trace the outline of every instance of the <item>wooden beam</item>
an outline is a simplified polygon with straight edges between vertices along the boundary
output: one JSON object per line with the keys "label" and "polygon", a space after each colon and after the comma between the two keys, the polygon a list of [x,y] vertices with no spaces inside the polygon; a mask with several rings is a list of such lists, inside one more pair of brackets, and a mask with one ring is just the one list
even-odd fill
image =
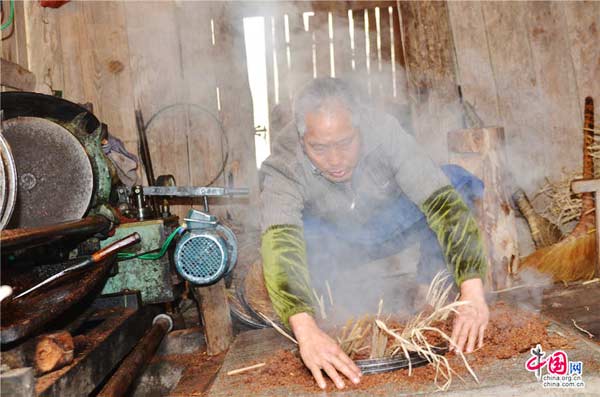
{"label": "wooden beam", "polygon": [[7,87],[23,91],[34,91],[36,86],[36,77],[33,73],[17,64],[1,57],[1,85]]}
{"label": "wooden beam", "polygon": [[518,241],[514,211],[509,203],[509,196],[507,189],[505,142],[504,130],[499,127],[486,127],[479,129],[464,129],[452,131],[448,134],[448,147],[450,162],[461,166],[480,178],[484,184],[484,194],[481,213],[478,219],[481,230],[484,234],[485,243],[491,266],[488,272],[487,287],[495,290],[507,287],[509,281],[507,276],[517,271],[519,258],[518,249]]}
{"label": "wooden beam", "polygon": [[203,323],[207,347],[207,353],[210,355],[216,355],[228,349],[233,339],[233,332],[229,306],[224,281],[225,280],[221,280],[214,285],[203,287],[195,287],[196,294],[199,299],[200,311]]}
{"label": "wooden beam", "polygon": [[579,194],[577,193],[595,192],[600,190],[600,179],[581,179],[577,180],[573,180],[571,184],[571,188],[574,193]]}

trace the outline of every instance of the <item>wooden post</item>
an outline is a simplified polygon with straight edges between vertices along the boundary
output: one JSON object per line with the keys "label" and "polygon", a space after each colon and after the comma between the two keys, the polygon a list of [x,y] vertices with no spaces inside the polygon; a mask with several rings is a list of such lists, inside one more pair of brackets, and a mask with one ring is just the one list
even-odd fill
{"label": "wooden post", "polygon": [[596,241],[596,252],[597,256],[595,268],[595,277],[600,277],[600,233],[597,231],[600,230],[600,216],[598,216],[598,199],[600,195],[600,179],[589,179],[587,180],[577,180],[572,182],[571,186],[573,193],[583,193],[592,192],[594,193],[595,207],[595,219],[596,231],[595,235]]}
{"label": "wooden post", "polygon": [[216,355],[228,349],[233,338],[233,332],[229,306],[225,288],[224,280],[221,280],[213,285],[205,287],[196,287],[195,292],[199,300],[200,312],[204,326],[208,355]]}
{"label": "wooden post", "polygon": [[485,128],[456,130],[448,133],[449,162],[461,166],[481,179],[484,184],[484,193],[482,213],[479,222],[481,228],[485,236],[484,238],[491,267],[488,273],[487,281],[488,288],[499,289],[507,287],[510,281],[508,276],[515,273],[518,267],[518,243],[514,211],[509,203],[509,195],[506,190],[507,180],[505,173],[504,130],[500,127],[483,127]]}

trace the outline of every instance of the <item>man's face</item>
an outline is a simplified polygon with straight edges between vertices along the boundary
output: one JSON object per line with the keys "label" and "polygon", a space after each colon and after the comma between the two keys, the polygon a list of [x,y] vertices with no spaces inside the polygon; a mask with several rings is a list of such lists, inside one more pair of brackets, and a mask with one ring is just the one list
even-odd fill
{"label": "man's face", "polygon": [[360,144],[360,137],[358,132],[352,125],[350,111],[338,104],[328,104],[325,109],[307,114],[305,118],[306,126],[306,131],[303,137],[303,144],[306,155],[328,180],[335,182],[349,181],[359,158]]}

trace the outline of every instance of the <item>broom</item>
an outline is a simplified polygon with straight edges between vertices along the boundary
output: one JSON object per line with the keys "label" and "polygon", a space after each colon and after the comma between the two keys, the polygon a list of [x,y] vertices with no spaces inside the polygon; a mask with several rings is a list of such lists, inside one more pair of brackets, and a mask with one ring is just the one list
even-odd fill
{"label": "broom", "polygon": [[[552,275],[555,281],[562,281],[567,282],[594,278],[596,256],[595,237],[595,222],[593,193],[582,193],[582,202],[581,215],[577,225],[567,237],[555,244],[536,251],[521,261],[521,269],[528,268],[534,268],[543,273]],[[583,141],[583,179],[593,179],[593,160],[589,149],[593,143],[594,115],[594,107],[592,97],[585,98]]]}

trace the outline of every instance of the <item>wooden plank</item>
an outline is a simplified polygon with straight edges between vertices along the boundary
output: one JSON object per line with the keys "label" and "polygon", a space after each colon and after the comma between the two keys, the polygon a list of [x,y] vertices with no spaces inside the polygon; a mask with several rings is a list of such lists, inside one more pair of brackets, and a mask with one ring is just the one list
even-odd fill
{"label": "wooden plank", "polygon": [[571,182],[571,188],[574,193],[595,192],[600,190],[600,179],[585,180],[575,180]]}
{"label": "wooden plank", "polygon": [[455,107],[458,102],[453,54],[453,42],[449,24],[448,10],[445,2],[424,1],[422,2],[400,2],[399,6],[403,33],[408,81],[408,86],[416,137],[428,149],[435,161],[442,163],[447,162],[446,132],[462,127],[462,120]]}
{"label": "wooden plank", "polygon": [[278,69],[278,103],[270,107],[269,120],[269,142],[271,147],[277,138],[277,134],[292,120],[292,108],[293,94],[292,90],[293,80],[291,64],[288,64],[288,55],[291,63],[291,49],[290,36],[286,34],[286,24],[285,26],[286,17],[289,22],[289,16],[285,15],[280,15],[275,17],[275,40],[276,56]]}
{"label": "wooden plank", "polygon": [[291,88],[294,95],[313,78],[312,47],[312,38],[310,33],[305,31],[302,14],[289,14],[290,30],[291,66]]}
{"label": "wooden plank", "polygon": [[392,47],[394,52],[395,70],[395,81],[394,79],[395,95],[396,101],[400,103],[407,104],[408,102],[408,84],[407,80],[405,54],[403,43],[403,33],[400,27],[400,20],[399,7],[395,6],[392,9]]}
{"label": "wooden plank", "polygon": [[539,102],[536,76],[528,40],[527,23],[529,16],[525,3],[481,3],[489,43],[490,57],[493,68],[498,96],[498,108],[502,124],[505,128],[507,140],[507,150],[508,162],[517,186],[522,187],[529,195],[546,173],[521,172],[518,170],[530,170],[535,169],[545,162],[544,153],[548,144],[547,135],[539,123],[546,115],[543,104]]}
{"label": "wooden plank", "polygon": [[391,30],[392,26],[391,21],[391,16],[388,7],[382,7],[380,10],[380,28],[381,50],[381,54],[382,68],[381,72],[382,92],[383,97],[389,100],[393,100],[393,93],[394,79],[392,71],[392,43]]}
{"label": "wooden plank", "polygon": [[333,13],[333,33],[334,53],[335,73],[336,77],[340,77],[343,78],[349,76],[352,72],[352,58],[350,38],[348,13]]}
{"label": "wooden plank", "polygon": [[[544,174],[553,179],[559,178],[565,169],[579,169],[581,162],[581,121],[582,114],[579,113],[575,78],[571,60],[565,54],[569,53],[569,44],[562,14],[562,6],[548,2],[528,2],[526,7],[528,35],[538,91],[538,101],[530,106],[542,106],[542,113],[537,121],[539,126],[535,133],[547,136],[547,145],[544,149]],[[540,163],[530,165],[540,167]]]}
{"label": "wooden plank", "polygon": [[237,1],[235,5],[237,14],[241,17],[247,17],[271,15],[280,15],[287,14],[297,16],[302,14],[302,12],[314,11],[313,3],[306,1],[280,1],[264,0],[262,1]]}
{"label": "wooden plank", "polygon": [[229,141],[228,162],[225,171],[226,184],[232,187],[246,187],[250,189],[250,196],[246,198],[227,199],[228,205],[228,217],[231,216],[242,224],[257,224],[258,218],[256,211],[251,211],[251,207],[258,202],[258,174],[256,166],[256,160],[254,140],[253,110],[246,64],[242,17],[236,13],[231,3],[213,3],[213,19],[215,20],[216,56],[213,61],[220,65],[217,76],[217,83],[220,89],[221,106],[220,117]]}
{"label": "wooden plank", "polygon": [[[185,141],[187,146],[187,161],[189,165],[190,184],[198,186],[207,186],[212,180],[215,186],[225,185],[225,175],[218,176],[225,160],[226,150],[226,138],[220,124],[217,96],[217,80],[215,76],[221,65],[212,61],[215,57],[216,45],[213,41],[212,27],[214,23],[210,4],[199,2],[180,2],[175,4],[175,16],[177,27],[177,39],[180,45],[182,78],[183,86],[180,93],[181,102],[191,105],[183,107]],[[226,204],[217,200],[211,200],[211,213],[221,217],[226,215]],[[195,203],[200,205],[202,200],[196,198]]]}
{"label": "wooden plank", "polygon": [[375,11],[375,7],[366,9],[368,25],[368,42],[369,52],[368,56],[369,70],[368,74],[370,95],[375,99],[380,100],[382,95],[382,89],[381,82],[379,78],[379,66],[377,42],[378,35]]}
{"label": "wooden plank", "polygon": [[[13,62],[18,63],[17,54],[17,39],[18,41],[14,20],[11,25],[2,31],[2,49],[1,56],[2,58]],[[9,12],[10,6],[10,0],[2,0],[2,23],[5,23],[8,19]]]}
{"label": "wooden plank", "polygon": [[[579,103],[579,120],[583,119],[584,100],[586,96],[593,96],[598,97],[600,92],[600,50],[600,22],[598,16],[600,12],[600,2],[587,1],[589,2],[563,2],[553,5],[561,10],[565,20],[566,28],[565,36],[568,40],[568,51],[572,60],[575,74]],[[566,53],[561,55],[566,58]]]}
{"label": "wooden plank", "polygon": [[[148,3],[144,2],[124,2],[127,24],[127,34],[130,52],[130,65],[132,73],[133,95],[134,107],[142,112],[146,124],[150,123],[152,117],[155,117],[147,131],[154,171],[154,175],[173,174],[178,185],[187,185],[191,183],[187,140],[186,109],[181,107],[167,108],[182,101],[184,89],[182,57],[175,12],[175,3],[171,2]],[[189,200],[180,205],[171,205],[172,212],[180,217],[185,216],[189,207]]]}
{"label": "wooden plank", "polygon": [[29,62],[27,50],[27,37],[25,15],[25,7],[23,1],[15,1],[15,10],[14,23],[16,46],[16,62],[24,68],[29,69]]}
{"label": "wooden plank", "polygon": [[327,10],[341,14],[347,13],[348,9],[358,10],[367,8],[384,7],[392,6],[396,4],[396,1],[376,0],[336,0],[330,1],[314,0],[310,2],[313,10]]}
{"label": "wooden plank", "polygon": [[315,15],[311,21],[311,30],[314,35],[314,43],[316,51],[316,63],[317,77],[326,77],[331,76],[330,47],[328,20],[328,11],[324,10],[315,11]]}
{"label": "wooden plank", "polygon": [[285,21],[284,15],[275,16],[274,24],[275,36],[275,44],[278,74],[278,104],[285,108],[289,108],[292,98],[292,94],[290,90],[290,78],[289,74],[290,70],[287,60],[287,52],[290,45],[286,42]]}
{"label": "wooden plank", "polygon": [[600,341],[600,316],[597,310],[597,302],[600,301],[600,290],[597,283],[585,285],[581,284],[571,285],[565,287],[561,285],[557,285],[548,290],[544,291],[541,310],[542,314],[550,317],[561,323],[565,326],[574,330],[572,320],[576,321],[578,325],[592,333],[596,342]]}
{"label": "wooden plank", "polygon": [[85,97],[95,99],[94,111],[102,121],[108,125],[110,132],[124,140],[137,140],[137,135],[134,110],[132,73],[129,61],[130,57],[124,3],[120,2],[86,2],[83,8],[82,20],[89,33],[89,41],[81,54],[84,73],[80,78],[84,80]]}
{"label": "wooden plank", "polygon": [[123,3],[115,2],[108,3],[100,2],[79,2],[56,10],[59,16],[62,41],[61,46],[64,56],[72,61],[64,64],[65,85],[63,95],[66,99],[81,103],[91,102],[95,113],[101,121],[108,125],[110,133],[126,141],[137,140],[133,103],[131,72],[129,61],[130,56],[125,25],[125,12]]}
{"label": "wooden plank", "polygon": [[[90,37],[88,28],[83,23],[83,9],[86,5],[82,2],[75,2],[53,12],[57,13],[61,38],[61,50],[65,58],[71,61],[63,64],[63,73],[66,77],[62,95],[67,99],[79,103],[92,102],[95,114],[97,112],[97,108],[100,104],[98,98],[88,96],[84,87],[84,79],[95,79],[95,70],[88,71],[83,69],[83,51],[89,48]],[[88,61],[86,65],[91,65]]]}
{"label": "wooden plank", "polygon": [[35,90],[36,84],[36,78],[34,74],[17,64],[3,58],[1,60],[1,68],[2,72],[1,77],[1,85],[23,91],[31,91]]}
{"label": "wooden plank", "polygon": [[[12,24],[2,32],[2,40],[1,44],[2,48],[2,58],[18,64],[28,70],[27,43],[27,37],[25,28],[24,1],[14,1],[14,15]],[[2,2],[3,10],[7,11],[3,15],[3,24],[8,18],[8,12],[10,8],[10,0],[3,0]]]}
{"label": "wooden plank", "polygon": [[216,355],[226,351],[229,347],[233,339],[233,332],[228,301],[225,286],[225,281],[222,279],[214,285],[202,287],[195,287],[195,292],[200,300],[200,308],[206,341],[208,355]]}
{"label": "wooden plank", "polygon": [[484,23],[481,2],[449,2],[448,7],[456,51],[457,67],[457,78],[462,90],[463,98],[471,103],[479,116],[487,126],[500,124],[501,120],[498,108],[497,92],[489,52],[486,28]]}
{"label": "wooden plank", "polygon": [[364,9],[356,10],[352,9],[354,32],[354,53],[353,53],[355,64],[355,75],[361,77],[366,89],[367,84],[365,79],[367,75],[366,63],[367,59],[365,28],[365,14]]}
{"label": "wooden plank", "polygon": [[[27,38],[27,56],[30,71],[36,75],[38,84],[37,91],[50,92],[50,90],[64,90],[63,59],[61,45],[61,39],[59,25],[59,15],[55,10],[41,7],[37,1],[24,2],[25,23]],[[67,4],[62,7],[68,7],[73,6],[72,4]]]}

